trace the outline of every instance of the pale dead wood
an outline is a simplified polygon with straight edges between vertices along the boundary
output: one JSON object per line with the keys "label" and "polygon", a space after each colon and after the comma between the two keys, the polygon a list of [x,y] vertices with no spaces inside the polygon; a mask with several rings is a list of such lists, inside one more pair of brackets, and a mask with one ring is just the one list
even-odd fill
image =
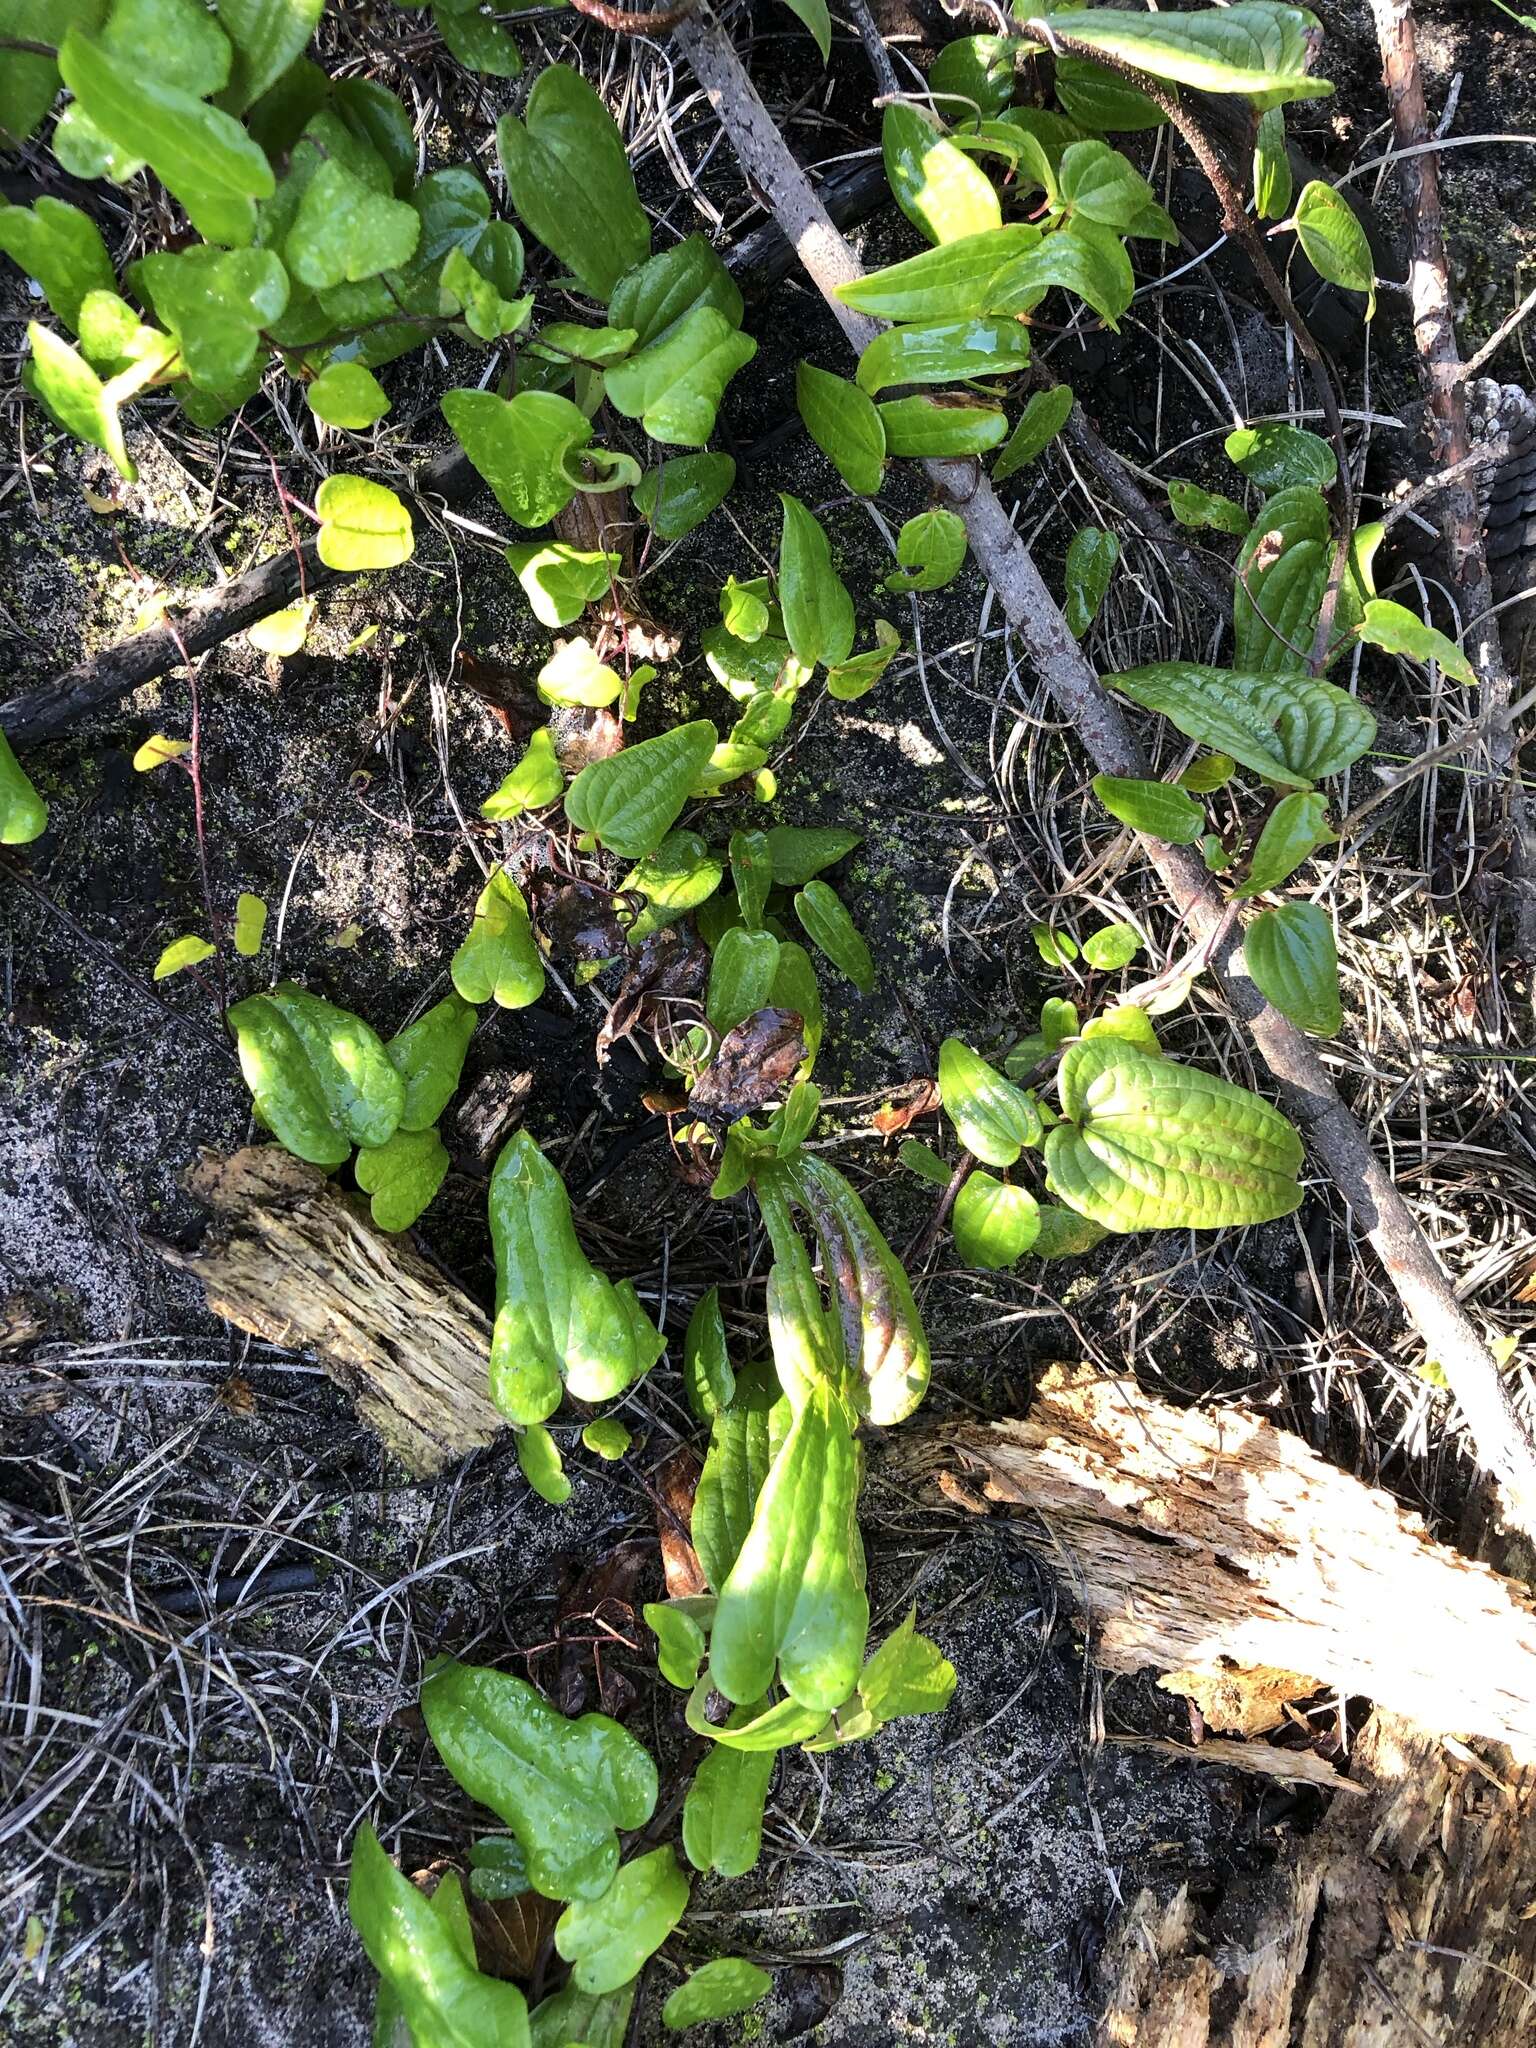
{"label": "pale dead wood", "polygon": [[215,1215],[201,1246],[191,1253],[161,1244],[161,1255],[201,1281],[213,1312],[280,1347],[312,1351],[402,1463],[418,1476],[429,1476],[495,1438],[505,1424],[486,1392],[491,1325],[483,1313],[404,1243],[377,1230],[367,1218],[366,1205],[337,1191],[323,1172],[274,1146],[257,1146],[226,1157],[206,1153],[188,1173],[187,1186]]}
{"label": "pale dead wood", "polygon": [[1322,1756],[1311,1750],[1284,1750],[1263,1741],[1238,1741],[1215,1736],[1193,1745],[1158,1736],[1112,1733],[1105,1736],[1106,1743],[1122,1749],[1144,1751],[1205,1765],[1234,1769],[1248,1774],[1358,1798],[1367,1796],[1365,1789],[1343,1775]]}
{"label": "pale dead wood", "polygon": [[[1242,962],[1240,940],[1204,868],[1189,850],[1142,838],[1141,847],[1196,942],[1210,944],[1213,969],[1282,1091],[1287,1110],[1300,1124],[1376,1250],[1410,1321],[1443,1371],[1466,1417],[1479,1459],[1507,1486],[1527,1525],[1536,1526],[1536,1445],[1515,1408],[1509,1388],[1407,1204],[1340,1098],[1312,1042],[1262,998]],[[964,520],[974,557],[996,592],[1013,629],[1098,769],[1121,776],[1143,778],[1151,772],[1128,725],[1095,676],[990,484],[975,462],[927,461],[925,473]],[[835,287],[863,274],[858,260],[820,203],[747,75],[727,35],[702,6],[672,34],[719,117],[744,170],[782,228],[855,349],[862,349],[878,325],[836,299]]]}
{"label": "pale dead wood", "polygon": [[1190,1952],[1196,1923],[1185,1886],[1170,1901],[1160,1906],[1151,1889],[1140,1890],[1123,1917],[1104,1955],[1101,1974],[1107,1989],[1107,2004],[1096,2037],[1096,2048],[1207,2048],[1211,1998],[1222,1979],[1209,1958]]}
{"label": "pale dead wood", "polygon": [[1536,1759],[1536,1609],[1516,1584],[1429,1537],[1422,1522],[1387,1495],[1335,1469],[1294,1436],[1249,1410],[1180,1410],[1125,1379],[1098,1379],[1088,1367],[1056,1366],[1046,1374],[1028,1419],[925,1432],[911,1455],[929,1469],[948,1467],[992,1501],[1036,1513],[1049,1531],[1066,1586],[1092,1623],[1094,1656],[1111,1670],[1202,1674],[1236,1683],[1247,1670],[1295,1672],[1298,1697],[1327,1685],[1410,1714],[1427,1734],[1491,1736]]}

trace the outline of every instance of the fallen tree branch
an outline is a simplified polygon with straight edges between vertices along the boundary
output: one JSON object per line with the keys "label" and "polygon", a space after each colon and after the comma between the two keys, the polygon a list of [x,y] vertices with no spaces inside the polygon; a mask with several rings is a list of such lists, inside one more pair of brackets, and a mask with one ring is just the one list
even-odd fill
{"label": "fallen tree branch", "polygon": [[[1339,1096],[1314,1045],[1264,999],[1242,965],[1239,932],[1223,929],[1227,911],[1203,868],[1187,849],[1144,838],[1141,846],[1195,940],[1213,940],[1213,965],[1229,1001],[1246,1024],[1286,1103],[1365,1231],[1413,1324],[1461,1404],[1479,1460],[1509,1488],[1523,1518],[1536,1525],[1536,1447],[1515,1409],[1509,1389],[1408,1206]],[[973,462],[929,460],[925,472],[965,522],[973,554],[1057,704],[1101,772],[1141,779],[1151,772],[1119,708],[1104,692],[989,482]],[[720,25],[701,8],[673,32],[673,44],[684,54],[719,117],[747,176],[764,197],[856,351],[878,331],[877,324],[836,299],[835,286],[862,275],[862,267],[818,200]]]}
{"label": "fallen tree branch", "polygon": [[[1433,430],[1436,466],[1443,470],[1467,464],[1472,451],[1466,410],[1466,381],[1454,323],[1436,156],[1421,147],[1429,141],[1429,124],[1419,63],[1412,0],[1371,0],[1398,156],[1397,168],[1411,230],[1409,285],[1415,343]],[[1503,805],[1510,846],[1511,912],[1517,951],[1527,959],[1536,957],[1536,893],[1528,886],[1536,873],[1536,838],[1517,770],[1517,745],[1510,711],[1512,687],[1496,614],[1475,489],[1462,480],[1443,492],[1439,516],[1465,624],[1466,651],[1482,685],[1480,730],[1496,775],[1477,800],[1486,821],[1493,805]]]}
{"label": "fallen tree branch", "polygon": [[1411,1718],[1426,1734],[1488,1737],[1536,1760],[1536,1609],[1514,1582],[1430,1538],[1420,1518],[1323,1459],[1295,1435],[1242,1408],[1178,1409],[1127,1379],[1102,1379],[1088,1367],[1054,1366],[1044,1376],[1026,1420],[955,1425],[892,1440],[883,1452],[892,1469],[936,1473],[942,1490],[979,1483],[986,1501],[1035,1512],[1049,1532],[1062,1585],[1091,1621],[1095,1661],[1116,1672],[1159,1671],[1166,1688],[1195,1698],[1215,1726],[1245,1726],[1241,1695],[1248,1674],[1280,1721],[1280,1702],[1332,1687],[1342,1695],[1361,1694]]}
{"label": "fallen tree branch", "polygon": [[158,1245],[163,1258],[201,1281],[213,1312],[278,1346],[313,1351],[328,1373],[352,1396],[360,1415],[414,1474],[427,1477],[492,1441],[506,1425],[486,1391],[491,1325],[478,1306],[452,1288],[406,1244],[375,1230],[361,1201],[341,1194],[322,1172],[273,1145],[249,1147],[227,1158],[205,1153],[186,1178],[189,1190],[213,1210],[213,1222],[197,1251]]}

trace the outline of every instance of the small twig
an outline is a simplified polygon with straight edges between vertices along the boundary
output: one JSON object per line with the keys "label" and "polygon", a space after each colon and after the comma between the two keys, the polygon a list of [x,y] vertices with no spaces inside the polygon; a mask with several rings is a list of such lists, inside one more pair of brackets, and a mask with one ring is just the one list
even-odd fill
{"label": "small twig", "polygon": [[574,9],[617,33],[638,35],[663,32],[676,27],[693,12],[697,0],[682,0],[682,4],[645,12],[634,13],[609,4],[604,0],[569,0]]}

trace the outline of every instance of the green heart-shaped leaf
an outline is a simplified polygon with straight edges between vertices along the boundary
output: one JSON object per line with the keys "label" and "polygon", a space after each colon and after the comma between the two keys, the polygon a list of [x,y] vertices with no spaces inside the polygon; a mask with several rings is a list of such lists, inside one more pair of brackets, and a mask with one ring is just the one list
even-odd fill
{"label": "green heart-shaped leaf", "polygon": [[676,1926],[687,1906],[690,1886],[668,1845],[625,1863],[602,1896],[579,1896],[565,1909],[555,1927],[555,1946],[562,1957],[573,1964],[573,1979],[578,1989],[590,1993],[612,1992],[631,1981]]}
{"label": "green heart-shaped leaf", "polygon": [[566,794],[566,815],[580,831],[593,833],[606,848],[635,861],[655,850],[678,817],[717,744],[718,734],[712,722],[701,720],[684,725],[583,768]]}

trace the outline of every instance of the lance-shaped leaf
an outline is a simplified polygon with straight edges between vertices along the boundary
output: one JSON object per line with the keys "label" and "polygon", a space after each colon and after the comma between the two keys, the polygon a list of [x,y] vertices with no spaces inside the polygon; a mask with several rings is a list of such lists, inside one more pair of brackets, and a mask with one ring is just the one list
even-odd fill
{"label": "lance-shaped leaf", "polygon": [[987,1164],[1004,1168],[1013,1164],[1025,1147],[1039,1145],[1043,1127],[1039,1109],[1032,1096],[1015,1086],[961,1040],[950,1037],[940,1047],[938,1079],[942,1104],[965,1147]]}
{"label": "lance-shaped leaf", "polygon": [[1206,490],[1182,479],[1170,478],[1168,483],[1169,505],[1177,523],[1194,530],[1209,529],[1235,535],[1240,538],[1247,536],[1253,522],[1245,509],[1230,498]]}
{"label": "lance-shaped leaf", "polygon": [[853,647],[854,613],[851,595],[834,568],[828,538],[818,519],[792,494],[780,493],[783,516],[779,563],[779,589],[787,638],[796,657],[807,665],[822,664],[831,667],[846,660]]}
{"label": "lance-shaped leaf", "polygon": [[1242,950],[1249,975],[1269,1002],[1303,1029],[1321,1037],[1335,1037],[1342,1027],[1338,961],[1331,920],[1318,905],[1296,903],[1264,911],[1245,930]]}
{"label": "lance-shaped leaf", "polygon": [[1030,354],[1029,331],[1016,320],[980,318],[884,330],[868,343],[859,359],[857,386],[872,396],[894,385],[947,383],[1016,374],[1027,366]]}
{"label": "lance-shaped leaf", "polygon": [[878,412],[866,388],[802,360],[796,366],[796,404],[810,437],[833,464],[850,490],[865,496],[879,491],[885,464],[885,436]]}
{"label": "lance-shaped leaf", "polygon": [[717,1592],[724,1585],[749,1530],[759,1494],[790,1422],[789,1405],[764,1367],[754,1365],[739,1373],[730,1403],[718,1409],[711,1423],[710,1443],[696,1490],[691,1520],[691,1538],[708,1581]]}
{"label": "lance-shaped leaf", "polygon": [[793,906],[799,922],[814,944],[865,996],[874,989],[876,975],[870,950],[835,890],[821,880],[813,880],[796,893]]}
{"label": "lance-shaped leaf", "polygon": [[717,410],[728,381],[757,354],[757,342],[739,331],[713,306],[698,305],[654,343],[612,367],[605,374],[605,393],[619,413],[641,420],[647,433],[656,441],[701,449],[713,431]]}
{"label": "lance-shaped leaf", "polygon": [[1332,552],[1329,509],[1320,489],[1311,484],[1285,487],[1270,498],[1247,534],[1237,557],[1237,585],[1234,595],[1234,650],[1236,663],[1243,671],[1307,670],[1314,627],[1328,576]]}
{"label": "lance-shaped leaf", "polygon": [[218,20],[233,47],[233,60],[224,101],[231,112],[242,113],[272,88],[302,53],[321,16],[325,0],[215,0]]}
{"label": "lance-shaped leaf", "polygon": [[88,214],[53,197],[41,197],[30,207],[0,205],[0,248],[39,284],[53,312],[72,331],[78,333],[82,301],[92,291],[116,292],[116,276],[99,230]]}
{"label": "lance-shaped leaf", "polygon": [[4,733],[0,730],[0,845],[25,845],[39,837],[48,825],[48,806],[20,765]]}
{"label": "lance-shaped leaf", "polygon": [[[827,1713],[847,1697],[856,1681],[869,1626],[856,1517],[859,1463],[842,1397],[824,1378],[803,1397],[758,1499],[750,1528],[721,1591],[711,1640],[710,1683],[727,1698],[742,1706],[761,1698],[777,1672],[790,1698],[807,1708]],[[798,1301],[786,1303],[777,1263],[768,1290],[776,1359],[781,1353],[781,1323],[803,1312]]]}
{"label": "lance-shaped leaf", "polygon": [[544,969],[522,893],[505,870],[497,869],[478,897],[471,929],[449,964],[454,988],[468,1004],[494,1001],[498,1006],[516,1010],[537,1001],[545,986]]}
{"label": "lance-shaped leaf", "polygon": [[1375,717],[1347,693],[1317,678],[1295,675],[1254,675],[1171,661],[1104,677],[1105,683],[1147,709],[1160,712],[1190,739],[1226,753],[1264,778],[1285,787],[1308,788],[1313,781],[1340,772],[1370,748],[1376,732]]}
{"label": "lance-shaped leaf", "polygon": [[1008,416],[1001,406],[972,402],[955,394],[916,395],[879,402],[878,409],[886,439],[887,453],[893,456],[942,459],[983,453],[1001,443],[1008,435]]}
{"label": "lance-shaped leaf", "polygon": [[626,858],[639,860],[656,849],[675,822],[716,747],[719,733],[711,722],[702,719],[679,727],[583,768],[566,794],[566,815],[580,831],[593,833],[602,845]]}
{"label": "lance-shaped leaf", "polygon": [[575,69],[557,63],[544,69],[533,86],[522,122],[509,113],[497,125],[497,147],[514,207],[534,235],[553,252],[591,295],[606,303],[620,279],[648,255],[651,225],[637,197],[621,134],[599,97]]}
{"label": "lance-shaped leaf", "polygon": [[445,393],[440,403],[446,420],[474,467],[490,486],[502,510],[525,527],[545,526],[577,493],[564,465],[567,457],[591,443],[592,425],[580,408],[558,393],[524,390],[508,401],[493,393],[458,389]]}
{"label": "lance-shaped leaf", "polygon": [[1364,227],[1344,194],[1324,182],[1315,180],[1305,185],[1296,207],[1294,225],[1304,253],[1320,276],[1332,283],[1367,295],[1366,320],[1373,318],[1376,302],[1376,281],[1373,256]]}
{"label": "lance-shaped leaf", "polygon": [[371,1197],[370,1210],[374,1222],[380,1229],[394,1233],[410,1228],[433,1200],[448,1170],[449,1156],[435,1129],[409,1131],[399,1129],[381,1146],[359,1148],[355,1168],[358,1186]]}
{"label": "lance-shaped leaf", "polygon": [[826,1726],[828,1716],[819,1708],[809,1707],[788,1696],[770,1704],[766,1697],[750,1706],[736,1709],[723,1724],[710,1721],[706,1712],[713,1690],[707,1674],[689,1697],[685,1707],[685,1718],[690,1730],[723,1746],[750,1755],[777,1751],[818,1735]]}
{"label": "lance-shaped leaf", "polygon": [[1249,897],[1279,887],[1318,847],[1336,838],[1326,822],[1326,798],[1315,792],[1294,792],[1280,800],[1266,820],[1251,857],[1249,877],[1244,887],[1233,891],[1234,900]]}
{"label": "lance-shaped leaf", "polygon": [[643,1310],[630,1282],[614,1283],[594,1269],[578,1244],[564,1182],[530,1135],[520,1130],[504,1147],[492,1175],[489,1199],[491,1231],[497,1273],[496,1310],[490,1358],[491,1393],[499,1408],[516,1424],[541,1423],[559,1404],[563,1383],[576,1398],[594,1403],[612,1399],[651,1368],[664,1348],[664,1340]]}
{"label": "lance-shaped leaf", "polygon": [[551,1506],[563,1506],[572,1493],[572,1483],[566,1474],[559,1448],[549,1430],[540,1424],[531,1424],[518,1430],[514,1441],[519,1467],[532,1490]]}
{"label": "lance-shaped leaf", "polygon": [[1041,230],[1027,223],[1014,223],[971,234],[836,287],[837,299],[874,317],[907,323],[975,318],[987,311],[993,281],[1004,266],[1041,244]]}
{"label": "lance-shaped leaf", "polygon": [[391,2043],[401,2022],[413,2041],[441,2048],[481,2048],[492,2040],[501,2048],[530,2048],[526,2000],[518,1987],[477,1970],[472,1929],[457,1873],[446,1873],[430,1900],[396,1868],[382,1848],[371,1826],[363,1825],[353,1846],[348,1891],[348,1915],[382,1981],[374,2039]]}
{"label": "lance-shaped leaf", "polygon": [[646,471],[632,493],[635,508],[662,540],[681,538],[701,524],[727,496],[735,481],[736,467],[733,457],[716,451],[671,458],[659,468]]}
{"label": "lance-shaped leaf", "polygon": [[887,179],[899,207],[931,243],[942,244],[1001,227],[1001,212],[997,194],[982,170],[940,133],[930,117],[913,106],[894,101],[884,108],[882,146]]}
{"label": "lance-shaped leaf", "polygon": [[71,28],[59,49],[59,68],[65,82],[97,129],[130,156],[149,163],[165,186],[180,200],[195,228],[209,241],[236,247],[247,247],[255,236],[257,199],[271,197],[276,184],[265,154],[234,119],[186,91],[163,82],[153,67],[129,64]]}
{"label": "lance-shaped leaf", "polygon": [[1031,396],[1017,424],[993,466],[993,483],[1000,482],[1037,457],[1062,429],[1070,415],[1074,399],[1071,387],[1059,384]]}
{"label": "lance-shaped leaf", "polygon": [[249,997],[229,1009],[241,1066],[259,1116],[287,1149],[309,1162],[327,1167],[342,1164],[354,1145],[383,1145],[399,1126],[405,1090],[382,1042],[361,1018],[290,983],[281,983],[271,993]]}
{"label": "lance-shaped leaf", "polygon": [[1120,551],[1119,541],[1111,531],[1094,526],[1086,526],[1077,530],[1068,546],[1065,567],[1065,590],[1063,612],[1070,631],[1079,639],[1087,632],[1106,594]]}
{"label": "lance-shaped leaf", "polygon": [[127,452],[118,408],[122,392],[115,382],[104,383],[85,359],[61,336],[33,321],[26,330],[31,354],[23,366],[23,381],[65,430],[87,444],[104,449],[123,478],[134,482],[138,472]]}
{"label": "lance-shaped leaf", "polygon": [[1110,815],[1134,830],[1173,844],[1194,844],[1206,829],[1205,813],[1180,786],[1157,781],[1099,775],[1093,778],[1094,792]]}
{"label": "lance-shaped leaf", "polygon": [[677,1924],[687,1906],[690,1886],[668,1845],[623,1864],[608,1889],[600,1896],[580,1895],[569,1904],[556,1923],[555,1946],[562,1957],[573,1964],[573,1980],[579,1990],[590,1993],[614,1992],[632,1980]]}
{"label": "lance-shaped leaf", "polygon": [[1032,1247],[1040,1229],[1040,1208],[1032,1195],[1025,1189],[1001,1183],[992,1176],[979,1171],[970,1174],[954,1200],[952,1220],[956,1249],[964,1265],[985,1269],[1000,1269],[1011,1265]]}
{"label": "lance-shaped leaf", "polygon": [[1264,110],[1256,129],[1253,162],[1253,183],[1255,210],[1261,220],[1279,220],[1289,211],[1293,190],[1293,177],[1286,137],[1284,107],[1276,104]]}
{"label": "lance-shaped leaf", "polygon": [[508,1674],[444,1659],[430,1667],[421,1689],[421,1707],[434,1745],[448,1770],[469,1795],[496,1814],[516,1834],[533,1888],[548,1899],[599,1899],[611,1885],[619,1864],[618,1830],[642,1828],[654,1812],[658,1788],[656,1766],[642,1745],[609,1717],[594,1713],[567,1720],[533,1686]]}
{"label": "lance-shaped leaf", "polygon": [[1337,476],[1337,459],[1329,443],[1314,434],[1283,421],[1268,421],[1235,429],[1225,438],[1224,447],[1229,459],[1263,490],[1273,491],[1309,485],[1327,489]]}
{"label": "lance-shaped leaf", "polygon": [[745,1019],[768,1006],[776,975],[780,942],[770,932],[739,927],[724,933],[715,949],[706,998],[706,1016],[722,1038]]}
{"label": "lance-shaped leaf", "polygon": [[[696,1870],[740,1877],[759,1861],[765,1803],[777,1759],[773,1748],[747,1752],[718,1741],[700,1764],[685,1796],[682,1827],[685,1852]],[[735,1707],[728,1725],[741,1728],[755,1718],[755,1707]]]}
{"label": "lance-shaped leaf", "polygon": [[1449,675],[1470,687],[1476,684],[1478,678],[1462,648],[1406,607],[1389,600],[1373,598],[1366,602],[1359,637],[1369,644],[1424,664],[1435,662]]}
{"label": "lance-shaped leaf", "polygon": [[[921,1402],[929,1384],[931,1357],[927,1338],[905,1270],[852,1187],[836,1169],[815,1155],[801,1154],[786,1175],[785,1186],[808,1211],[816,1231],[836,1324],[841,1333],[843,1362],[852,1374],[845,1382],[857,1408],[878,1426],[890,1426],[907,1418]],[[783,1233],[773,1203],[763,1204],[765,1223]],[[776,1258],[789,1252],[780,1234],[774,1234]]]}
{"label": "lance-shaped leaf", "polygon": [[662,2011],[663,2024],[670,2029],[679,2030],[742,2013],[768,1995],[774,1984],[770,1973],[739,1957],[717,1957],[692,1972],[686,1980],[669,1994]]}
{"label": "lance-shaped leaf", "polygon": [[406,1132],[423,1131],[435,1124],[457,1088],[463,1063],[478,1017],[473,1006],[456,994],[446,997],[386,1043],[385,1051],[402,1079],[404,1094],[399,1128]]}
{"label": "lance-shaped leaf", "polygon": [[1306,9],[1266,0],[1238,0],[1230,7],[1144,15],[1119,8],[1042,10],[1039,19],[1052,36],[1066,37],[1156,77],[1210,92],[1294,99],[1328,96],[1334,89],[1329,82],[1309,75],[1317,19]]}
{"label": "lance-shaped leaf", "polygon": [[766,833],[775,886],[799,888],[843,858],[862,843],[861,835],[838,828],[774,825]]}
{"label": "lance-shaped leaf", "polygon": [[1045,1151],[1049,1187],[1068,1206],[1115,1233],[1166,1228],[1209,1228],[1263,1222],[1291,1213],[1302,1200],[1296,1177],[1302,1158],[1301,1139],[1285,1117],[1264,1100],[1222,1079],[1148,1055],[1123,1042],[1095,1038],[1068,1046],[1058,1081],[1064,1120],[1047,1133]]}

